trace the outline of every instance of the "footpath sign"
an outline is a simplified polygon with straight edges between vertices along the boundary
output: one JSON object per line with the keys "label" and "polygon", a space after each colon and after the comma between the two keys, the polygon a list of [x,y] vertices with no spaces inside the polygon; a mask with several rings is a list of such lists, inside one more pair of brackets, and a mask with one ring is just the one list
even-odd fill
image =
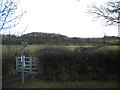
{"label": "footpath sign", "polygon": [[28,43],[22,40],[22,48],[28,47],[26,46],[29,44],[26,44]]}

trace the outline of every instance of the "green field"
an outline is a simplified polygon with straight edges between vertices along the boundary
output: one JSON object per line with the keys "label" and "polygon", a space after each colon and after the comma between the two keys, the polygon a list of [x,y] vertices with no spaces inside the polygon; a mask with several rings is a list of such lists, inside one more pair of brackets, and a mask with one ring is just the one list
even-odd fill
{"label": "green field", "polygon": [[102,50],[106,51],[110,50],[108,51],[115,50],[113,51],[117,50],[120,50],[120,46],[105,46],[107,47],[103,47]]}
{"label": "green field", "polygon": [[[29,50],[30,53],[34,53],[37,49],[41,48],[50,47],[64,47],[70,49],[68,50],[73,50],[78,47],[95,47],[93,46],[59,46],[51,45],[53,46],[43,45],[28,45],[25,49],[25,50]],[[21,51],[21,46],[19,45],[9,45],[5,46],[7,45],[2,45],[2,50],[3,54],[7,52],[9,50],[7,49],[11,50],[15,51],[13,50],[20,51]],[[105,46],[100,49],[102,50],[106,50],[104,51],[109,50],[120,50],[120,46]]]}
{"label": "green field", "polygon": [[[36,50],[40,48],[51,47],[63,47],[68,48],[68,49],[73,51],[75,48],[80,47],[93,47],[91,46],[62,46],[48,45],[50,46],[46,45],[28,45],[25,49],[25,51],[28,51],[32,56],[33,52],[34,54]],[[14,51],[21,52],[21,46],[19,45],[2,45],[2,51],[3,55],[7,53],[9,51]]]}
{"label": "green field", "polygon": [[[25,49],[24,51],[28,53],[30,57],[31,56],[34,56],[36,51],[40,48],[53,47],[59,47],[57,48],[62,47],[63,47],[68,49],[72,51],[76,48],[81,47],[89,47],[87,48],[91,47],[95,47],[93,46],[60,46],[50,45],[52,46],[44,45],[28,45]],[[5,57],[9,54],[7,53],[14,53],[12,52],[21,53],[21,46],[19,45],[1,45],[2,49],[2,56]],[[104,46],[98,49],[101,51],[111,51],[112,50],[113,51],[120,50],[120,46]]]}

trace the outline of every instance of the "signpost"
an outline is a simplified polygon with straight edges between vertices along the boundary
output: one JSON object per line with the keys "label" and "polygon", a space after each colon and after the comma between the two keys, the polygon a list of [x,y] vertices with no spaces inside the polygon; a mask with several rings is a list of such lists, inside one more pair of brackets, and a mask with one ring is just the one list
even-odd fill
{"label": "signpost", "polygon": [[[33,71],[38,69],[36,68],[34,68],[32,67],[37,65],[34,63],[33,64],[33,59],[34,59],[36,58],[29,57],[25,57],[24,52],[24,48],[27,47],[27,42],[26,42],[22,40],[22,46],[21,57],[16,57],[16,70],[17,68],[18,72],[22,72],[22,82],[24,85],[25,79],[24,75],[25,77],[25,72],[28,73],[34,73],[32,72],[37,73],[35,72]],[[27,63],[27,64],[26,65],[26,63]]]}
{"label": "signpost", "polygon": [[21,55],[22,65],[22,81],[24,84],[24,62],[25,60],[23,54],[24,56],[24,48],[27,47],[27,43],[26,42],[22,40],[22,51]]}
{"label": "signpost", "polygon": [[25,49],[23,48],[27,47],[27,42],[26,42],[22,40],[22,48]]}

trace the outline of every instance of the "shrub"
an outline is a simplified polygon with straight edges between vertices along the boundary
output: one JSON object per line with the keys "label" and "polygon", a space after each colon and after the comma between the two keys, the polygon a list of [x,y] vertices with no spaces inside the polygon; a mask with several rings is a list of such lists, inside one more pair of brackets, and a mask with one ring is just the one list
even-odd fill
{"label": "shrub", "polygon": [[[119,57],[120,53],[119,49],[118,51],[106,51],[102,52],[104,51],[94,50],[94,49],[90,51],[85,50],[85,51],[80,52],[80,50],[76,50],[73,52],[77,55],[75,57],[81,61],[82,59],[82,64],[84,61],[84,63],[86,67],[87,68],[82,69],[86,75],[84,73],[85,77],[87,75],[92,75],[88,77],[93,80],[108,80],[112,79],[114,80],[118,78],[119,78],[119,70],[120,72],[119,64],[120,62]],[[77,48],[75,49],[79,49],[81,48]],[[87,81],[87,78],[86,79]]]}
{"label": "shrub", "polygon": [[12,46],[7,45],[9,46],[6,46],[6,52],[5,50],[3,54],[2,52],[2,73],[3,77],[7,75],[13,75],[13,73],[15,69],[16,62],[15,59],[17,53],[18,52],[14,50],[10,47]]}
{"label": "shrub", "polygon": [[[21,51],[16,48],[14,48],[18,46],[13,47],[12,45],[7,45],[2,48],[3,49],[2,52],[3,50],[2,55],[2,75],[4,78],[12,76],[16,74],[17,74],[16,69],[16,59],[15,58],[19,56],[21,56]],[[29,56],[29,52],[26,50],[24,50],[25,55],[28,56]]]}
{"label": "shrub", "polygon": [[73,52],[66,49],[67,48],[63,48],[47,47],[49,48],[39,49],[36,53],[37,58],[38,56],[38,69],[39,75],[38,73],[38,78],[46,80],[58,81],[72,81],[89,80],[113,80],[119,78],[119,74],[118,76],[120,70],[119,67],[119,60],[118,56],[120,54],[116,51],[105,52],[99,51],[94,50],[93,52],[92,50],[89,52],[83,50],[85,49],[82,49],[82,52],[79,52],[78,48],[74,51]]}
{"label": "shrub", "polygon": [[40,49],[38,50],[36,56],[37,54],[37,56],[39,59],[38,71],[40,72],[45,80],[60,80],[58,79],[62,80],[66,80],[69,76],[69,69],[71,68],[72,60],[73,62],[72,58],[73,60],[72,52],[68,50],[65,48],[60,48],[48,47],[50,48]]}

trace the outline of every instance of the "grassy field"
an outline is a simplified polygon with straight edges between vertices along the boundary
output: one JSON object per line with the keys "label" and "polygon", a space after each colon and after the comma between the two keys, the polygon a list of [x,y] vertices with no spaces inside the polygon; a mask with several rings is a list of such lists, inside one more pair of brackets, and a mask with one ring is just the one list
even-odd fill
{"label": "grassy field", "polygon": [[[25,50],[29,55],[30,56],[34,56],[35,53],[37,49],[41,48],[50,47],[64,47],[72,51],[76,48],[81,47],[95,47],[93,46],[55,46],[41,45],[29,45],[25,48],[24,52]],[[9,45],[5,46],[7,45],[2,45],[2,56],[6,57],[8,54],[9,53],[16,52],[17,53],[21,53],[21,46],[19,45]],[[113,50],[111,51],[116,50],[120,50],[120,46],[104,46],[100,48],[99,49],[99,50],[104,51],[110,51]]]}
{"label": "grassy field", "polygon": [[102,50],[106,51],[110,51],[113,50],[111,51],[115,50],[113,51],[118,50],[120,50],[120,46],[106,46],[102,48]]}
{"label": "grassy field", "polygon": [[21,84],[23,83],[20,81],[16,83],[9,85],[3,88],[119,88],[119,84],[117,82],[113,81],[88,81],[74,82],[55,82],[47,81],[49,82],[45,81],[39,81],[35,79],[33,79],[26,81],[25,84]]}
{"label": "grassy field", "polygon": [[[52,46],[44,45],[29,45],[24,49],[30,53],[30,55],[33,55],[37,49],[41,48],[50,47],[63,47],[68,48],[68,49],[73,51],[75,48],[80,47],[93,47],[91,46],[60,46],[50,45]],[[21,52],[21,46],[19,45],[9,45],[5,46],[7,45],[2,45],[2,53],[4,56],[7,52],[12,50],[13,51]]]}
{"label": "grassy field", "polygon": [[91,46],[60,46],[50,45],[52,46],[46,45],[29,45],[26,47],[26,51],[27,49],[31,52],[33,52],[40,48],[51,47],[59,47],[57,48],[62,47],[67,48],[72,51],[76,48],[79,47],[93,47]]}
{"label": "grassy field", "polygon": [[[29,50],[30,53],[34,53],[37,49],[41,48],[50,47],[64,47],[70,49],[68,50],[73,50],[78,47],[95,47],[93,46],[58,46],[52,45],[54,46],[42,45],[28,45],[25,49],[25,50]],[[19,45],[9,45],[5,46],[7,45],[2,45],[2,52],[5,53],[9,50],[8,49],[12,50],[15,51],[13,50],[20,51],[21,50],[21,46]],[[119,50],[120,48],[120,46],[103,46],[105,47],[101,48],[101,50],[106,50],[104,51],[109,50]]]}

